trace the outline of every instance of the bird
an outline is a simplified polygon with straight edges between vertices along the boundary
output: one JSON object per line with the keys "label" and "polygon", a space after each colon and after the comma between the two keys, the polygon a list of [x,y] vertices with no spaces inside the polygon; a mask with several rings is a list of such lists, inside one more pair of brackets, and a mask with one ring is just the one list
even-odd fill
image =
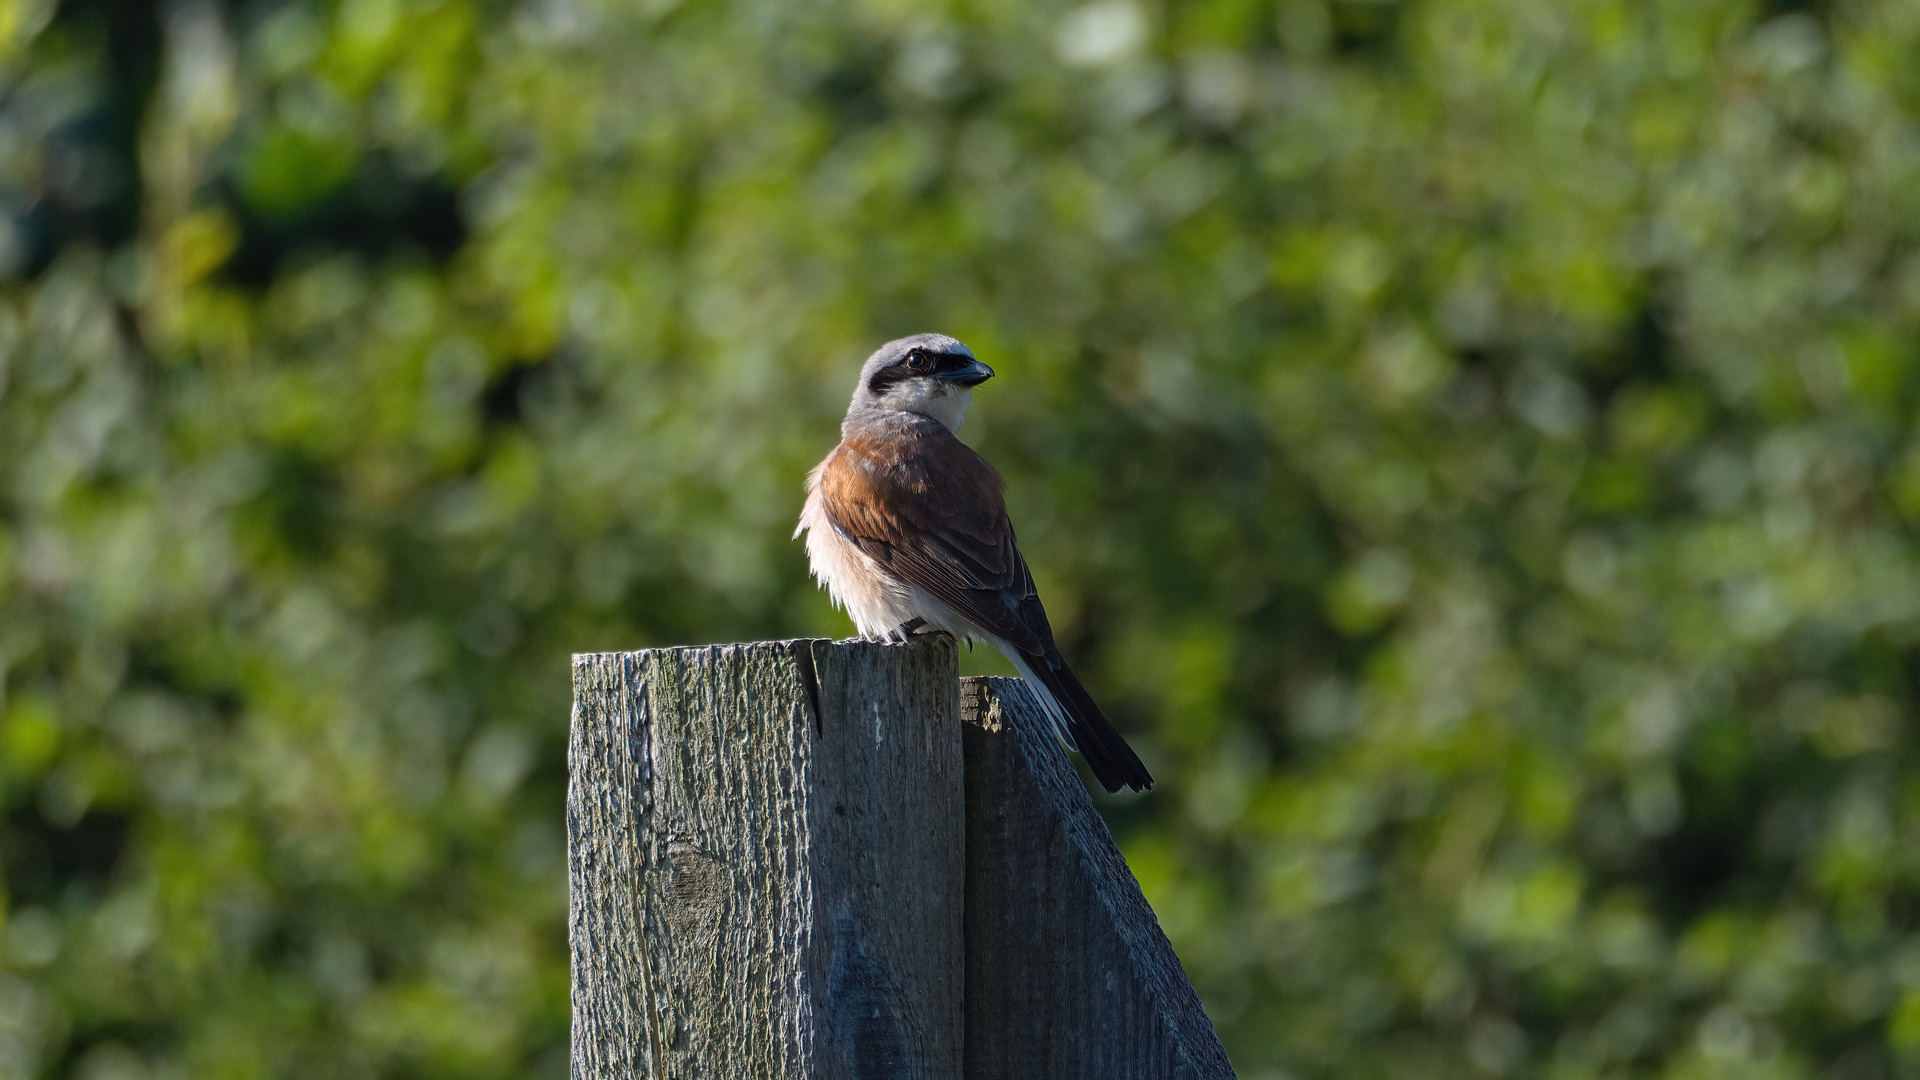
{"label": "bird", "polygon": [[1004,655],[1037,693],[1057,738],[1080,753],[1106,791],[1150,789],[1154,780],[1133,750],[1107,719],[1060,652],[1006,510],[1002,475],[955,434],[970,407],[973,389],[995,375],[964,343],[946,335],[928,333],[888,341],[865,361],[842,424],[840,443],[807,475],[805,503],[793,537],[803,536],[812,574],[853,620],[861,637],[895,640],[944,631],[959,640],[987,642]]}

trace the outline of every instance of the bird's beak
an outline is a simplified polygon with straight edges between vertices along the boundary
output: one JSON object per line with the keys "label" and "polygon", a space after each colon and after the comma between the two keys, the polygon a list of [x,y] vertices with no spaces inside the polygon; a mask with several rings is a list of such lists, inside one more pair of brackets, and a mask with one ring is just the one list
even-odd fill
{"label": "bird's beak", "polygon": [[978,385],[993,377],[994,373],[991,368],[977,360],[973,360],[966,366],[940,376],[941,380],[970,388]]}

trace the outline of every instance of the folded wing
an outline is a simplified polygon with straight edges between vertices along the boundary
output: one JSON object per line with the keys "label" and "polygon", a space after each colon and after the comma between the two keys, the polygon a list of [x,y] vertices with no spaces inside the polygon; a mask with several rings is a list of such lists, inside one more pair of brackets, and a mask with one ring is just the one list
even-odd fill
{"label": "folded wing", "polygon": [[1002,478],[992,466],[944,428],[931,421],[847,438],[820,474],[822,506],[831,524],[890,574],[917,587],[1020,654],[1014,661],[1043,685],[1063,713],[1065,739],[1084,755],[1102,784],[1111,792],[1123,784],[1139,789],[1151,786],[1151,776],[1080,684],[1059,652],[1005,508]]}

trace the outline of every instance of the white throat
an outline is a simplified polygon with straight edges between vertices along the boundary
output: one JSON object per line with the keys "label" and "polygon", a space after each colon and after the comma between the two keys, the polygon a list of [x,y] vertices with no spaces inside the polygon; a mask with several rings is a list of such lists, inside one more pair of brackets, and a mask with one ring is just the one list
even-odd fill
{"label": "white throat", "polygon": [[956,432],[963,422],[971,403],[972,388],[925,378],[917,378],[905,381],[890,388],[882,399],[886,406],[901,411],[917,413],[934,419],[951,432]]}

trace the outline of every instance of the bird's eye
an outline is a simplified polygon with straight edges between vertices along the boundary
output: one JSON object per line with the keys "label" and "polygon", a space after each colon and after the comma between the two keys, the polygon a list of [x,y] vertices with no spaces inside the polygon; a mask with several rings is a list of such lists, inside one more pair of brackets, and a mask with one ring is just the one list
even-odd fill
{"label": "bird's eye", "polygon": [[915,349],[909,352],[907,359],[907,366],[910,370],[921,372],[929,370],[932,366],[932,358],[922,350]]}

